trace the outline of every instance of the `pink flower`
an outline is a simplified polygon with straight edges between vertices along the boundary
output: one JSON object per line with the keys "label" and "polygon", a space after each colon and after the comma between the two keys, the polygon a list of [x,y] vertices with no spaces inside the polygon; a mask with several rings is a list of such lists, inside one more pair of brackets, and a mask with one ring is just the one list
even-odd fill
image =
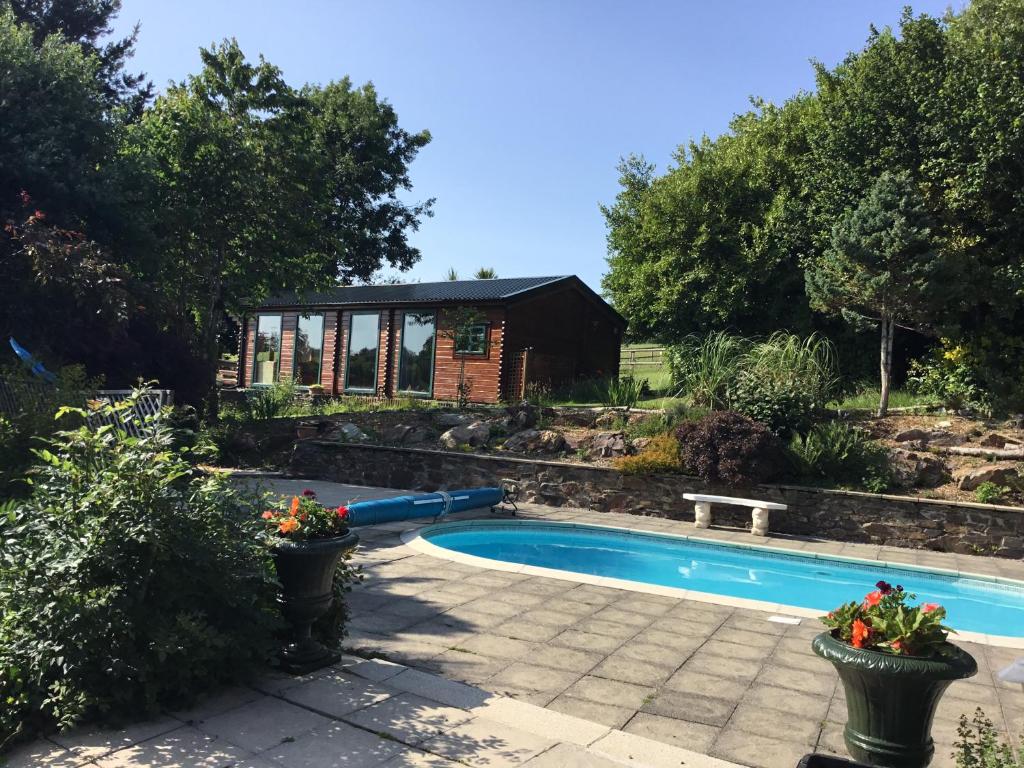
{"label": "pink flower", "polygon": [[941,608],[941,605],[937,603],[925,603],[921,605],[921,611],[924,613],[930,613],[936,610]]}

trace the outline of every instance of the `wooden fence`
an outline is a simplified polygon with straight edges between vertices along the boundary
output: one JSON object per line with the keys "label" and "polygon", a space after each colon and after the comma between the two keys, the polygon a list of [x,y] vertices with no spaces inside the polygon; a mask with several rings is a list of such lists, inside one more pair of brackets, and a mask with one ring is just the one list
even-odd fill
{"label": "wooden fence", "polygon": [[665,365],[665,347],[632,347],[620,349],[620,370],[628,369],[632,370],[646,368],[660,368]]}

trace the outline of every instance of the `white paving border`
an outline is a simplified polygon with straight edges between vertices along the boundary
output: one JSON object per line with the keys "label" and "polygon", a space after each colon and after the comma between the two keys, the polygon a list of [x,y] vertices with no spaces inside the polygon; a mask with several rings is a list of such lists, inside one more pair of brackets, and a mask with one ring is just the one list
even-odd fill
{"label": "white paving border", "polygon": [[[529,525],[535,523],[559,527],[601,529],[685,541],[693,541],[725,547],[764,551],[820,560],[827,560],[887,567],[1009,584],[1024,588],[1024,582],[994,576],[902,563],[792,550],[787,548],[722,541],[705,537],[647,531],[619,526],[540,520],[480,520],[466,519],[403,530],[401,534],[403,544],[420,553],[489,570],[512,572],[670,597],[805,618],[819,618],[822,611],[791,605],[652,584],[631,580],[593,575],[558,569],[507,562],[457,552],[431,543],[422,533],[446,525],[460,525],[468,527],[488,527],[494,525]],[[999,647],[1024,649],[1024,638],[964,631],[958,631],[955,636],[960,640]]]}

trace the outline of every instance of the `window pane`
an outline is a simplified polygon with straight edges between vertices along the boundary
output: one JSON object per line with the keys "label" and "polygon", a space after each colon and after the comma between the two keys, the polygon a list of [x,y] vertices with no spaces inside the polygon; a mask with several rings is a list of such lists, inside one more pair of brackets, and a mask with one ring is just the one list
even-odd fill
{"label": "window pane", "polygon": [[258,319],[253,374],[253,383],[270,384],[277,380],[278,369],[280,354],[281,330],[281,315],[260,315]]}
{"label": "window pane", "polygon": [[376,389],[379,336],[379,313],[371,314],[353,314],[350,321],[349,344],[346,380],[346,389],[373,391]]}
{"label": "window pane", "polygon": [[324,315],[313,315],[308,317],[300,316],[298,321],[295,344],[295,369],[296,383],[303,386],[309,386],[320,383],[320,371],[323,345],[324,325]]}
{"label": "window pane", "polygon": [[434,314],[430,312],[424,313],[406,313],[404,319],[399,384],[399,390],[427,394],[431,392],[434,349],[435,325]]}
{"label": "window pane", "polygon": [[458,338],[456,349],[456,353],[469,354],[486,354],[486,344],[487,328],[486,324],[479,324],[468,327]]}

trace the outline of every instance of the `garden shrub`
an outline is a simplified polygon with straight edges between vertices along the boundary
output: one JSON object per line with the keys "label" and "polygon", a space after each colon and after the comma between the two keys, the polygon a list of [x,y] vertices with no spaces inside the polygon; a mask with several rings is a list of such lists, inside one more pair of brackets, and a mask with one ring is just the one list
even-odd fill
{"label": "garden shrub", "polygon": [[1012,492],[1011,488],[1007,486],[1002,486],[997,483],[991,481],[987,481],[980,484],[975,490],[975,500],[980,503],[995,503],[1001,500],[1008,494]]}
{"label": "garden shrub", "polygon": [[604,406],[630,408],[635,406],[647,389],[647,379],[638,379],[630,375],[616,378],[609,378],[599,382],[599,400]]}
{"label": "garden shrub", "polygon": [[130,438],[110,427],[60,432],[38,456],[31,497],[5,505],[0,516],[0,604],[4,605],[0,635],[0,745],[16,736],[93,719],[114,720],[136,718],[189,704],[198,693],[243,676],[268,658],[278,625],[273,570],[266,547],[256,540],[261,503],[234,490],[223,477],[199,475],[174,446],[172,428],[159,422],[145,438]]}
{"label": "garden shrub", "polygon": [[0,417],[0,499],[24,495],[28,488],[24,475],[33,461],[32,449],[41,445],[41,440],[52,436],[58,428],[52,416],[60,406],[84,406],[91,393],[102,387],[102,378],[89,378],[82,366],[67,366],[60,370],[55,384],[48,384],[32,376],[22,368],[0,368],[0,382],[7,390],[17,409]]}
{"label": "garden shrub", "polygon": [[886,491],[892,483],[893,475],[886,449],[870,439],[864,431],[842,422],[827,422],[815,425],[805,436],[795,434],[789,445],[788,452],[797,475],[802,478],[839,485],[846,485],[865,489],[872,492]]}
{"label": "garden shrub", "polygon": [[653,438],[649,444],[636,455],[632,456],[625,456],[614,459],[613,465],[625,474],[638,475],[669,473],[678,473],[681,469],[679,443],[673,435],[663,434]]}
{"label": "garden shrub", "polygon": [[835,351],[831,342],[815,335],[806,338],[779,332],[761,340],[752,340],[718,331],[701,339],[692,338],[666,352],[674,386],[687,395],[693,405],[719,410],[733,410],[766,424],[781,435],[805,429],[836,393],[839,381]]}
{"label": "garden shrub", "polygon": [[969,409],[990,415],[992,411],[992,402],[982,385],[969,355],[961,346],[939,349],[931,359],[911,361],[907,382],[912,391],[933,398],[944,407],[954,410]]}
{"label": "garden shrub", "polygon": [[730,406],[736,411],[768,426],[776,434],[785,435],[806,430],[810,426],[813,416],[820,404],[815,401],[811,393],[776,378],[765,378],[744,372],[729,392]]}
{"label": "garden shrub", "polygon": [[247,393],[245,398],[242,402],[242,410],[245,418],[255,421],[263,421],[290,415],[295,404],[297,393],[296,386],[292,380],[287,379],[275,383],[270,386],[254,388]]}
{"label": "garden shrub", "polygon": [[715,411],[695,422],[685,422],[678,427],[676,433],[683,468],[708,482],[741,486],[757,484],[771,479],[779,473],[783,464],[783,453],[781,444],[777,437],[767,426],[738,413],[727,411]]}

